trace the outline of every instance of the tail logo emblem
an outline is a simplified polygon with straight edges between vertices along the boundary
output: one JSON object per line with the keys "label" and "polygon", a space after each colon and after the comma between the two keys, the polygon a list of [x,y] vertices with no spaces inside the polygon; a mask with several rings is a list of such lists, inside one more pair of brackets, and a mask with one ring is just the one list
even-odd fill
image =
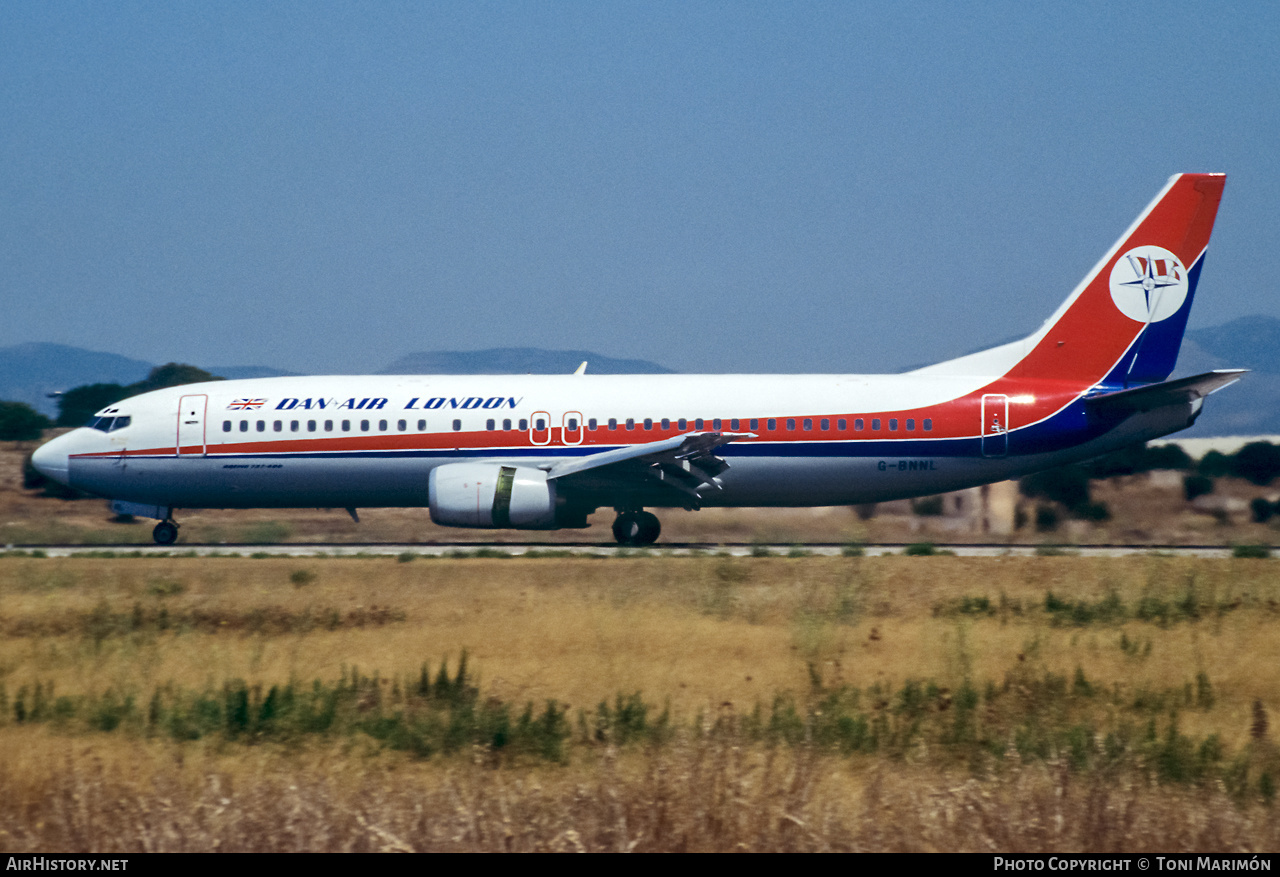
{"label": "tail logo emblem", "polygon": [[1129,318],[1142,323],[1159,322],[1176,314],[1186,299],[1189,289],[1187,270],[1172,252],[1157,246],[1144,246],[1129,250],[1116,261],[1110,275],[1110,290],[1112,298],[1118,309]]}

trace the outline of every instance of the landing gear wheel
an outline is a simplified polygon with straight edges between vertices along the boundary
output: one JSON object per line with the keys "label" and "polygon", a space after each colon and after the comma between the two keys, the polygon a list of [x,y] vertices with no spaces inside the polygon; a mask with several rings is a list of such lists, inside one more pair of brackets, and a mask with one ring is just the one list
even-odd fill
{"label": "landing gear wheel", "polygon": [[153,539],[157,545],[171,545],[176,541],[178,534],[178,528],[175,523],[168,521],[161,521],[153,530]]}
{"label": "landing gear wheel", "polygon": [[649,545],[656,541],[660,533],[661,526],[658,518],[650,513],[641,511],[639,512],[624,512],[619,514],[612,526],[614,536],[617,542],[623,545],[634,546],[642,546]]}

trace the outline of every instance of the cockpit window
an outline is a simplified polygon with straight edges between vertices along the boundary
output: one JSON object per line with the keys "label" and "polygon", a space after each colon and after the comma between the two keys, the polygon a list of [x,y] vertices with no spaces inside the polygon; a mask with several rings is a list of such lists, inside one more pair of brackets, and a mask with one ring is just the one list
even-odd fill
{"label": "cockpit window", "polygon": [[85,427],[104,432],[109,432],[125,428],[130,425],[131,417],[127,416],[119,416],[115,417],[107,416],[105,417],[95,417],[90,419],[85,425]]}

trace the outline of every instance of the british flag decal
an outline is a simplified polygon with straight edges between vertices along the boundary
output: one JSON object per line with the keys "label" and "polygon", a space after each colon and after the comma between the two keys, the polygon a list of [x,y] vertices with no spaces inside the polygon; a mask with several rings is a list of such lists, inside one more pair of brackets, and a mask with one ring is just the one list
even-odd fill
{"label": "british flag decal", "polygon": [[266,402],[266,398],[242,398],[234,401],[227,406],[228,410],[254,410],[259,408]]}

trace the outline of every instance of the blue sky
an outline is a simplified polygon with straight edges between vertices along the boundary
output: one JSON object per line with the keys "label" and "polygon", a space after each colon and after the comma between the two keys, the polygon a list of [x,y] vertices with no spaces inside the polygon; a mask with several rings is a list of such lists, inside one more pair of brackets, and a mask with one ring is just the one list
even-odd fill
{"label": "blue sky", "polygon": [[1280,317],[1280,281],[1269,265],[1280,231],[1280,3],[1067,3],[1029,11],[1022,3],[45,3],[13,1],[0,5],[0,345],[49,340],[156,361],[276,366],[303,372],[370,371],[408,352],[511,346],[585,348],[690,372],[879,371],[949,357],[1035,329],[1175,171],[1226,171],[1229,180],[1190,325],[1204,327],[1256,312]]}

